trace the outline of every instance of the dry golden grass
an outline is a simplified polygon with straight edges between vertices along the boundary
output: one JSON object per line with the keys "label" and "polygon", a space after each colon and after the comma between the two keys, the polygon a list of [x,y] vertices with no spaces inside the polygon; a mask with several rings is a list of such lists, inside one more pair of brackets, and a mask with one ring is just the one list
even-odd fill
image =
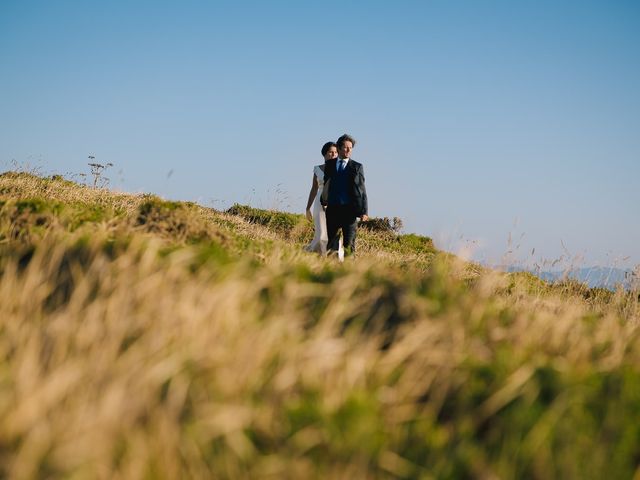
{"label": "dry golden grass", "polygon": [[[299,236],[285,241],[271,230],[214,210],[154,202],[164,212],[139,225],[140,208],[149,197],[118,194],[25,176],[0,176],[0,246],[0,476],[12,478],[385,478],[625,478],[635,474],[640,453],[640,370],[639,309],[637,297],[621,291],[606,297],[587,297],[581,289],[551,287],[522,277],[485,272],[443,255],[425,256],[363,250],[357,260],[341,265],[301,252]],[[112,214],[77,225],[63,212],[24,212],[22,237],[9,222],[20,198],[104,206]],[[34,225],[38,215],[52,215],[48,224]]]}

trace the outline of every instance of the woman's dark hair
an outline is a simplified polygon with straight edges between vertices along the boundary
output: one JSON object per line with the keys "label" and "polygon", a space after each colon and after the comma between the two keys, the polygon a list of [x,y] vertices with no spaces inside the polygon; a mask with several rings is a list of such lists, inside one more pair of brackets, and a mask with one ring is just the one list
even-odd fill
{"label": "woman's dark hair", "polygon": [[332,142],[328,142],[324,144],[321,150],[321,153],[323,157],[324,157],[331,147],[337,147],[336,143]]}

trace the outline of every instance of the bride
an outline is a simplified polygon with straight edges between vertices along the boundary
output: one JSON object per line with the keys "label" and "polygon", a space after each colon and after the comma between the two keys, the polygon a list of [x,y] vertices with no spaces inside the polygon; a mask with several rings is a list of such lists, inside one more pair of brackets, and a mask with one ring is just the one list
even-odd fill
{"label": "bride", "polygon": [[[324,181],[324,170],[325,164],[315,166],[311,189],[306,209],[306,216],[310,221],[314,220],[314,237],[311,243],[305,247],[305,251],[317,252],[324,256],[327,254],[327,249],[328,237],[326,223],[326,217],[324,209],[320,202]],[[327,142],[322,147],[321,152],[325,162],[337,158],[338,154],[337,149],[337,145],[333,142]],[[341,262],[344,258],[344,252],[342,238],[340,238],[339,242],[338,257]]]}

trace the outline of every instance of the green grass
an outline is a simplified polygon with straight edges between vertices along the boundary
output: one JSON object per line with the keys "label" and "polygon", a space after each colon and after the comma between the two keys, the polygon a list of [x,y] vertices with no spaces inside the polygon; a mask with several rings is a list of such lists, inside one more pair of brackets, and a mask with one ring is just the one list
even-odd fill
{"label": "green grass", "polygon": [[640,457],[640,369],[639,306],[637,292],[590,289],[573,281],[551,285],[528,273],[500,274],[437,251],[429,237],[399,234],[384,218],[360,229],[358,257],[342,264],[301,251],[312,233],[312,225],[301,215],[236,205],[225,212],[148,195],[126,195],[27,174],[0,174],[0,474],[3,478],[184,478],[634,478]]}

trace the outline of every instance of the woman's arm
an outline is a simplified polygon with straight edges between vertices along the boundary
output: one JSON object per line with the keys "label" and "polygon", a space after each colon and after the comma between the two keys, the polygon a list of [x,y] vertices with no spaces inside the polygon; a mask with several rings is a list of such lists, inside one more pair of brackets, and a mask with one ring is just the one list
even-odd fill
{"label": "woman's arm", "polygon": [[310,192],[306,209],[306,217],[310,220],[312,220],[311,208],[316,195],[318,191],[318,185],[315,173],[313,176],[312,182],[312,186]]}

